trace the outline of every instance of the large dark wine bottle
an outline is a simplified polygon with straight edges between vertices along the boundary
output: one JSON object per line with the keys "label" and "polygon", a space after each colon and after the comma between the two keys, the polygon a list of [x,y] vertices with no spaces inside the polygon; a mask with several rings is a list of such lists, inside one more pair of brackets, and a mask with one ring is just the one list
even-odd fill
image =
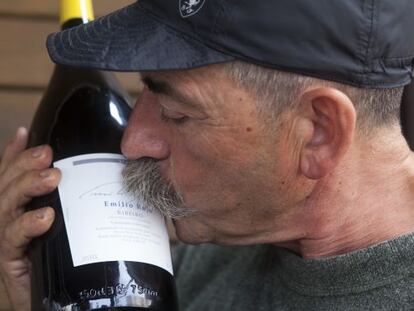
{"label": "large dark wine bottle", "polygon": [[[137,202],[122,190],[121,172],[126,160],[120,155],[120,141],[131,109],[125,95],[112,73],[93,70],[73,68],[57,65],[45,94],[34,118],[30,132],[30,146],[48,144],[52,146],[54,153],[53,165],[62,170],[62,179],[58,189],[49,195],[35,199],[28,208],[33,209],[49,205],[55,209],[56,219],[50,230],[42,237],[34,241],[29,250],[29,256],[32,263],[32,311],[48,310],[135,310],[174,311],[178,309],[167,233],[163,217],[154,209]],[[61,0],[61,20],[63,29],[90,21],[93,17],[91,0]]]}

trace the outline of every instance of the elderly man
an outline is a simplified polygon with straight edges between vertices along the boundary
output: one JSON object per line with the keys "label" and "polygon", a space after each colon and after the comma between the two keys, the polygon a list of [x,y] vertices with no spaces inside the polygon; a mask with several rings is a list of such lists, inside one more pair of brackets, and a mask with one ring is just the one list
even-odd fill
{"label": "elderly man", "polygon": [[[122,151],[130,161],[123,175],[132,193],[137,191],[143,165],[153,165],[172,189],[169,204],[160,207],[167,214],[175,216],[175,227],[180,241],[199,246],[178,246],[175,262],[181,310],[413,310],[414,304],[414,157],[401,133],[399,115],[402,87],[411,81],[414,50],[414,38],[403,34],[414,26],[414,2],[410,0],[335,0],[189,1],[141,0],[131,6],[86,26],[52,35],[47,42],[52,60],[63,64],[114,70],[142,71],[146,87],[136,103],[122,142]],[[59,171],[48,168],[52,160],[52,150],[46,146],[24,151],[28,134],[21,128],[5,150],[1,164],[0,186],[1,268],[11,299],[17,310],[28,310],[29,266],[24,254],[31,239],[45,233],[53,221],[53,209],[46,208],[23,214],[22,208],[31,198],[52,191],[59,183]]]}

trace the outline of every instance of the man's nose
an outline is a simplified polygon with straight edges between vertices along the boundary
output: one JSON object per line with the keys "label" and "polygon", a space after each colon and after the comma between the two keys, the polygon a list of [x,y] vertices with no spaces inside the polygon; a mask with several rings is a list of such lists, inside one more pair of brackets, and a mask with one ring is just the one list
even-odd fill
{"label": "man's nose", "polygon": [[159,111],[158,107],[154,101],[151,94],[147,95],[143,94],[137,102],[129,119],[128,124],[123,136],[121,144],[121,148],[123,155],[129,159],[134,160],[146,157],[152,158],[158,160],[162,160],[168,158],[169,154],[169,146],[164,134],[163,125],[159,115]]}

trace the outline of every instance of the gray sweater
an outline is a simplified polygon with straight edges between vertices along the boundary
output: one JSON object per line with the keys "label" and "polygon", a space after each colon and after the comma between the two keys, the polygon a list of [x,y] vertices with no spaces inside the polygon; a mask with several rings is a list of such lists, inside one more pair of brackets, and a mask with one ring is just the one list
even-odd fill
{"label": "gray sweater", "polygon": [[180,311],[234,311],[303,310],[376,310],[414,310],[414,233],[367,248],[344,255],[315,260],[306,260],[287,250],[268,245],[261,245],[245,247],[223,247],[211,245],[191,246],[180,245],[175,251],[175,264],[176,278],[180,303]]}

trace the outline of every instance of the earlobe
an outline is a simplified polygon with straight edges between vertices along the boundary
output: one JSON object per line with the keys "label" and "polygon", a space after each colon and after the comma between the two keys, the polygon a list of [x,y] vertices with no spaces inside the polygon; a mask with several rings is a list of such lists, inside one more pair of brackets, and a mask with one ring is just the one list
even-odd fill
{"label": "earlobe", "polygon": [[341,161],[352,143],[355,130],[356,114],[354,106],[348,97],[340,91],[332,88],[322,87],[305,92],[301,98],[301,107],[302,111],[307,111],[305,117],[311,125],[310,131],[302,145],[299,167],[301,174],[311,179],[318,179],[322,178],[331,172]]}

